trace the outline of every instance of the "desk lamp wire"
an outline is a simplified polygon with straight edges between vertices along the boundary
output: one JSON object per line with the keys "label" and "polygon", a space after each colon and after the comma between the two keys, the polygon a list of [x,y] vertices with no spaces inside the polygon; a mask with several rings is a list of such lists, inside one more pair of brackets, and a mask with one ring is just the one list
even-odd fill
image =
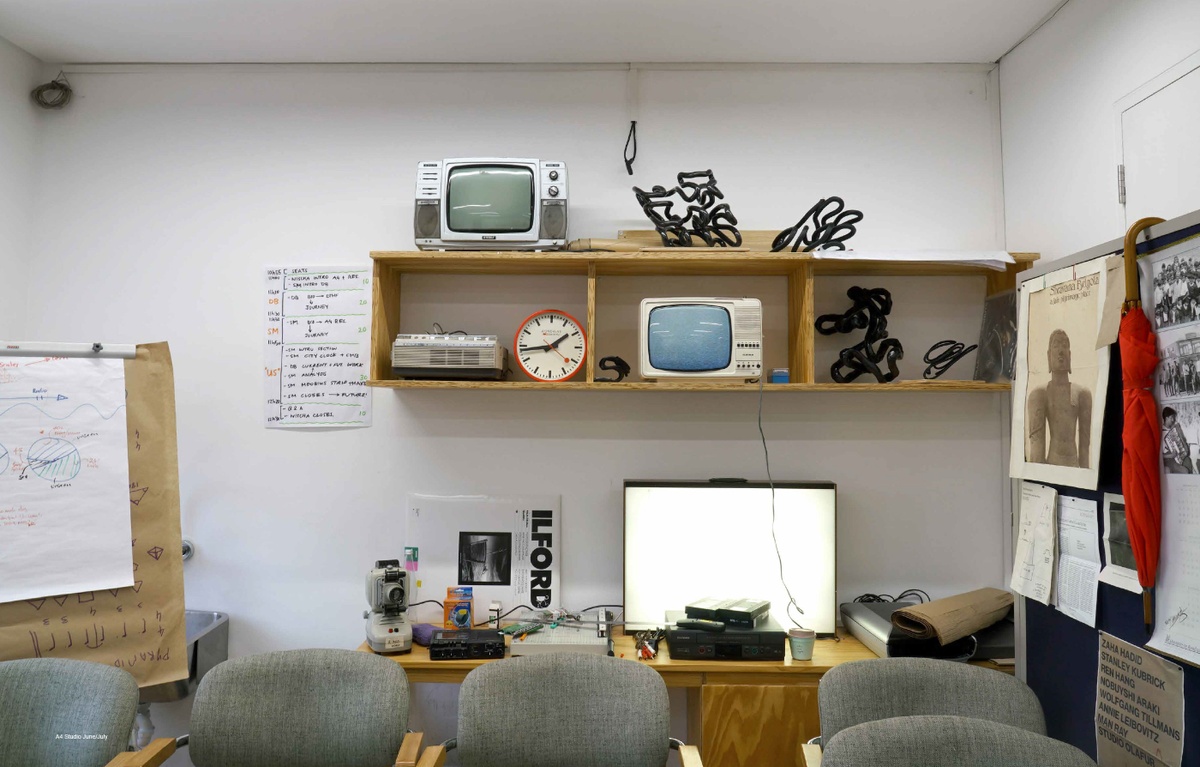
{"label": "desk lamp wire", "polygon": [[804,611],[795,600],[785,579],[783,562],[775,530],[776,507],[775,500],[775,489],[769,463],[769,452],[762,423],[763,393],[763,388],[765,377],[759,377],[759,395],[757,419],[758,428],[763,447],[766,472],[771,493],[771,532],[779,567],[780,580],[788,597],[788,603],[786,607],[786,614],[796,626],[803,628],[802,622],[792,614],[793,608],[803,617]]}

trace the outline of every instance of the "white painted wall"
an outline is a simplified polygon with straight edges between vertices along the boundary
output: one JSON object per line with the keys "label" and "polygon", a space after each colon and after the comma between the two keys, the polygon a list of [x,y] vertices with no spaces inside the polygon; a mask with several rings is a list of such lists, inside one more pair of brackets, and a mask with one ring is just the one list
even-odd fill
{"label": "white painted wall", "polygon": [[1192,0],[1075,0],[1066,4],[1052,20],[1000,61],[1007,243],[1012,250],[1039,249],[1045,258],[1059,258],[1124,235],[1125,226],[1117,201],[1114,105],[1122,97],[1200,48],[1200,4]]}
{"label": "white painted wall", "polygon": [[[183,528],[199,549],[186,568],[188,605],[230,612],[232,655],[304,646],[356,647],[363,639],[363,578],[374,559],[402,555],[404,493],[562,493],[565,601],[573,607],[621,600],[621,481],[626,478],[765,477],[753,394],[376,391],[372,429],[288,433],[261,428],[262,267],[327,262],[365,264],[370,250],[411,248],[413,173],[418,160],[447,156],[504,154],[562,159],[571,167],[572,236],[612,236],[621,228],[646,228],[629,186],[673,185],[675,171],[713,168],[744,229],[789,226],[818,197],[838,193],[866,213],[857,246],[994,248],[1000,246],[996,91],[981,68],[813,68],[644,73],[637,176],[629,178],[620,160],[628,122],[623,71],[411,73],[407,71],[235,68],[73,73],[77,96],[71,108],[45,121],[30,273],[29,333],[50,340],[170,341],[176,368]],[[938,597],[1002,581],[1002,474],[1000,394],[767,395],[763,415],[775,479],[829,479],[839,483],[839,598],[919,586]],[[906,345],[905,376],[919,378],[923,351],[940,338],[976,338],[983,290],[980,279],[937,281],[890,279],[897,301],[891,329]],[[416,307],[405,322],[455,321],[487,303],[504,316],[560,303],[573,288],[554,278],[521,280],[492,297],[477,284],[430,277],[423,288],[449,299],[438,307],[406,288]],[[429,685],[420,695],[416,722],[438,740],[452,733],[456,690]],[[154,708],[160,736],[186,731],[187,703]],[[847,278],[819,286],[818,312],[845,310]],[[822,347],[822,369],[839,347]]]}
{"label": "white painted wall", "polygon": [[38,110],[29,97],[29,92],[36,84],[40,64],[36,59],[0,37],[0,275],[0,339],[21,340],[26,338],[24,274],[31,234],[32,192],[35,186],[34,167],[37,143]]}

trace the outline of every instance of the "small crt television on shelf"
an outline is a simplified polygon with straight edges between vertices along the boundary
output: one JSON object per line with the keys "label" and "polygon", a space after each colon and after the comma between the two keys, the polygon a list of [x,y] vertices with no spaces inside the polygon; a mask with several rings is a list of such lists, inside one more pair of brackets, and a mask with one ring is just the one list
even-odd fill
{"label": "small crt television on shelf", "polygon": [[562,248],[567,243],[567,176],[564,162],[530,159],[481,158],[457,158],[419,162],[414,215],[414,237],[416,246],[422,250],[550,250]]}
{"label": "small crt television on shelf", "polygon": [[762,344],[762,305],[758,298],[681,297],[677,298],[648,298],[641,301],[639,319],[639,352],[640,374],[645,379],[695,378],[759,379],[763,371]]}

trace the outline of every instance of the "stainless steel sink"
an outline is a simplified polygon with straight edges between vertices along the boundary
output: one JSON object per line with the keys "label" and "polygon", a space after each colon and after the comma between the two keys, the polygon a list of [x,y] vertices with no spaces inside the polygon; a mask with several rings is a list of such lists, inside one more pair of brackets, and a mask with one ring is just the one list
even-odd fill
{"label": "stainless steel sink", "polygon": [[188,678],[140,689],[140,703],[157,703],[181,700],[191,694],[204,676],[210,669],[228,658],[228,615],[220,612],[185,610]]}

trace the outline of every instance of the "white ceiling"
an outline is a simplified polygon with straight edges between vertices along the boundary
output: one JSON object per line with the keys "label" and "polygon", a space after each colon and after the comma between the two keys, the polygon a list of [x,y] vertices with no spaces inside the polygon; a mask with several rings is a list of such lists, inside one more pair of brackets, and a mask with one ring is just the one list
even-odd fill
{"label": "white ceiling", "polygon": [[0,0],[0,36],[48,63],[369,62],[863,62],[868,63],[995,62],[1062,4],[1063,0],[603,0],[61,0]]}

